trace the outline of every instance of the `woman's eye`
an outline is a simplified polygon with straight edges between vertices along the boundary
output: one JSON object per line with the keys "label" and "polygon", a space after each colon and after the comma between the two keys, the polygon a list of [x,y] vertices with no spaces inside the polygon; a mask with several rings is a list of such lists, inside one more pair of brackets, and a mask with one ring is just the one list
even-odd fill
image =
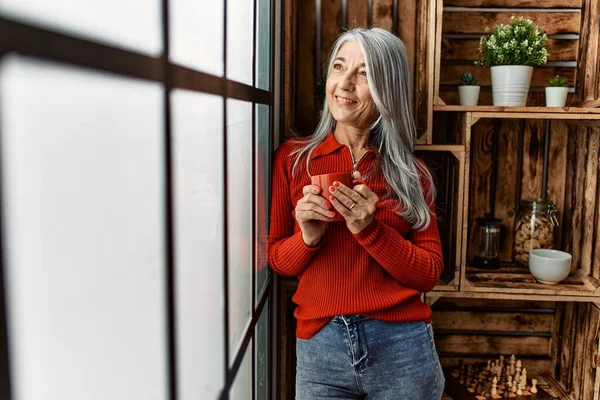
{"label": "woman's eye", "polygon": [[341,69],[341,64],[334,64],[333,67],[334,70],[338,70]]}

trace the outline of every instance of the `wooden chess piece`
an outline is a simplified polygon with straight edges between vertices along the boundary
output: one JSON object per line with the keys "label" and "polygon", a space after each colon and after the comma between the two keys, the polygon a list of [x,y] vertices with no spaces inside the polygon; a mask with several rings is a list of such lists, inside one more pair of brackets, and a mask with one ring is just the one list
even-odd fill
{"label": "wooden chess piece", "polygon": [[524,388],[526,387],[527,383],[527,372],[526,368],[523,368],[521,378],[521,382]]}
{"label": "wooden chess piece", "polygon": [[487,360],[487,365],[485,369],[487,371],[489,371],[491,366],[491,360]]}
{"label": "wooden chess piece", "polygon": [[503,398],[510,398],[510,390],[509,392],[508,388],[506,388],[503,393]]}
{"label": "wooden chess piece", "polygon": [[483,394],[486,398],[489,398],[491,394],[491,387],[492,385],[490,381],[486,381],[484,385]]}
{"label": "wooden chess piece", "polygon": [[511,392],[515,393],[517,390],[517,383],[519,383],[515,380],[513,380],[513,383],[511,388]]}
{"label": "wooden chess piece", "polygon": [[495,376],[492,381],[491,394],[493,395],[497,395],[498,393],[497,388],[497,384],[498,380]]}
{"label": "wooden chess piece", "polygon": [[522,386],[520,382],[517,386],[517,390],[516,393],[518,396],[523,395]]}
{"label": "wooden chess piece", "polygon": [[475,390],[476,395],[477,394],[482,394],[483,390],[483,386],[481,381],[478,381]]}
{"label": "wooden chess piece", "polygon": [[537,393],[538,391],[536,384],[537,386],[537,380],[535,379],[530,380],[532,381],[532,387],[530,388],[530,392],[533,393]]}

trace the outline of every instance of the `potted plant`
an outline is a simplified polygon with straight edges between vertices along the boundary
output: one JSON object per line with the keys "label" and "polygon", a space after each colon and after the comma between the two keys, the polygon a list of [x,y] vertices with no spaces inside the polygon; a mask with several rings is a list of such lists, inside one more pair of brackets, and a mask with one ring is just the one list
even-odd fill
{"label": "potted plant", "polygon": [[480,55],[475,64],[481,66],[490,66],[492,74],[493,105],[498,106],[525,106],[529,89],[533,67],[545,64],[548,56],[546,45],[547,37],[531,20],[512,16],[508,25],[500,24],[496,25],[493,32],[486,27],[486,35],[481,37],[480,44]]}
{"label": "potted plant", "polygon": [[459,90],[459,100],[461,105],[469,106],[473,106],[478,104],[478,99],[480,91],[480,87],[477,83],[477,78],[470,72],[464,72],[461,77],[460,81]]}
{"label": "potted plant", "polygon": [[568,92],[568,83],[567,78],[558,75],[549,78],[548,85],[545,89],[546,105],[548,107],[564,107],[565,105]]}

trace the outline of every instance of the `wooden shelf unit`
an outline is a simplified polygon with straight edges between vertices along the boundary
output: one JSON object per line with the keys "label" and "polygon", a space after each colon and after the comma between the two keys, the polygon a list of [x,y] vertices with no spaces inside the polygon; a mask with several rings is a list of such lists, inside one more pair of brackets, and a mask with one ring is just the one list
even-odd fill
{"label": "wooden shelf unit", "polygon": [[600,302],[600,281],[589,274],[583,273],[581,269],[573,273],[564,281],[557,285],[550,285],[537,283],[527,268],[506,264],[499,270],[494,271],[477,269],[469,265],[467,254],[469,242],[469,201],[471,197],[469,191],[471,144],[474,124],[483,119],[527,119],[572,121],[577,123],[600,122],[600,109],[557,108],[553,109],[542,107],[504,107],[482,106],[473,107],[453,106],[437,106],[434,111],[458,113],[461,120],[460,145],[419,145],[416,149],[422,152],[448,150],[462,157],[461,168],[463,175],[460,186],[463,190],[458,214],[463,218],[456,226],[462,233],[457,241],[456,276],[459,281],[458,288],[456,288],[456,280],[440,283],[429,296],[435,298],[447,296],[458,297],[500,299],[507,298],[556,301]]}
{"label": "wooden shelf unit", "polygon": [[[440,233],[442,240],[442,246],[445,253],[450,252],[450,254],[444,254],[444,259],[446,266],[441,279],[433,290],[439,291],[459,291],[461,257],[462,237],[463,209],[460,205],[464,203],[465,168],[466,162],[465,149],[463,145],[416,145],[415,151],[429,166],[437,182],[438,193],[437,204]],[[440,209],[445,212],[442,216],[439,212]],[[448,161],[447,154],[453,159]]]}

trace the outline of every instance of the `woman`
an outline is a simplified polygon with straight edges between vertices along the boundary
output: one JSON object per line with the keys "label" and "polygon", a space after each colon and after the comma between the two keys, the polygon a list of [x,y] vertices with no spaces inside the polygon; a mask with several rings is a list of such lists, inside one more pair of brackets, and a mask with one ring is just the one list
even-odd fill
{"label": "woman", "polygon": [[[433,340],[430,308],[420,300],[421,293],[430,291],[438,281],[443,266],[440,240],[434,212],[434,189],[431,176],[426,167],[412,154],[415,132],[412,112],[408,61],[404,44],[385,29],[353,29],[341,35],[334,45],[328,64],[326,100],[318,127],[311,138],[286,142],[277,149],[274,162],[272,211],[268,253],[270,266],[282,276],[299,276],[299,285],[295,295],[297,326],[297,357],[296,400],[336,399],[405,400],[440,399],[443,390],[444,380]],[[349,172],[365,183],[348,187],[336,181],[325,193],[311,183],[310,175]],[[344,217],[345,222],[332,222],[334,209]]]}

